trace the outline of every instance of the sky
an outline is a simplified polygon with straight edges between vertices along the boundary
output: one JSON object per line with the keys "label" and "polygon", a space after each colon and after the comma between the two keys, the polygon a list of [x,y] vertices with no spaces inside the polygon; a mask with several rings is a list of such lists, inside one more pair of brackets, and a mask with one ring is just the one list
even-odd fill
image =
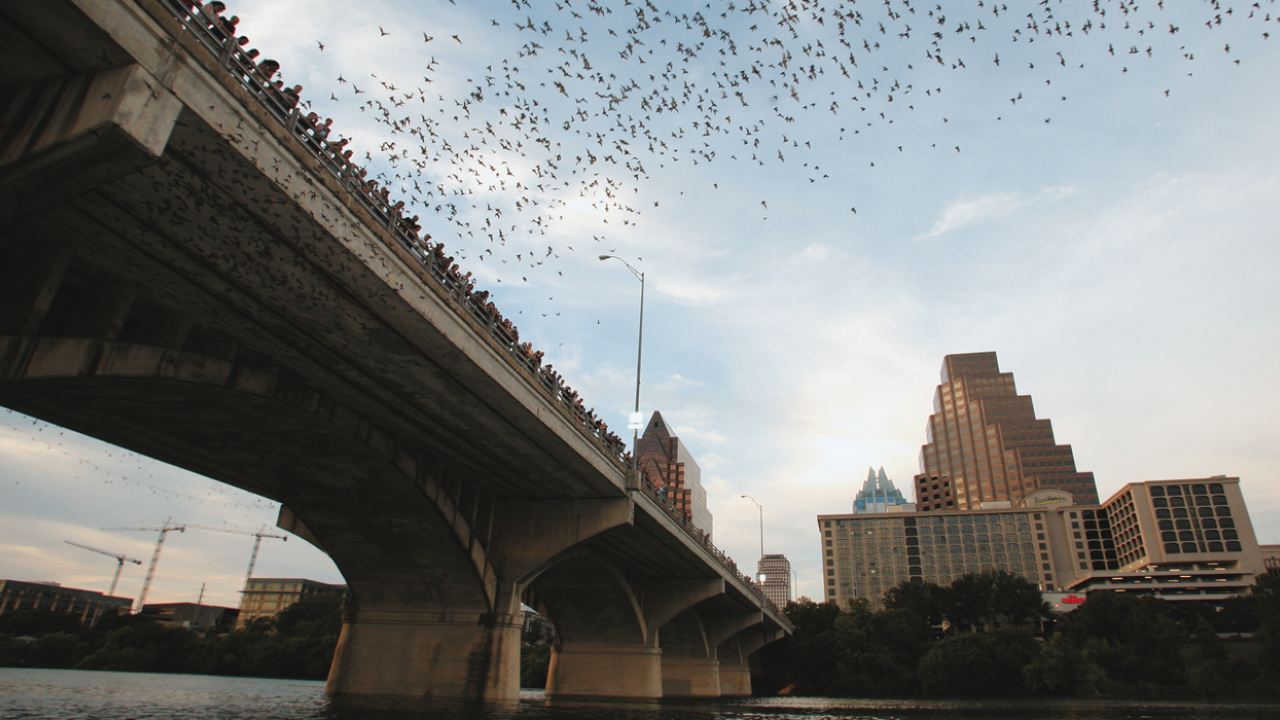
{"label": "sky", "polygon": [[[660,411],[700,465],[718,545],[749,568],[760,548],[760,501],[765,552],[787,554],[798,574],[798,593],[821,598],[818,515],[847,512],[870,467],[882,468],[908,496],[944,355],[991,350],[1097,484],[1104,499],[1130,481],[1238,475],[1261,543],[1280,543],[1280,389],[1273,377],[1279,354],[1280,154],[1273,129],[1280,114],[1280,30],[1275,3],[1141,2],[728,3],[413,1],[409,0],[228,2],[251,46],[281,63],[283,75],[365,165],[447,250],[610,426],[623,428],[634,400],[639,284],[611,253],[645,274],[642,411]],[[63,543],[68,539],[143,560],[125,567],[117,594],[136,597],[157,539],[154,529],[166,521],[220,528],[169,533],[148,600],[237,604],[254,539],[243,532],[272,531],[277,507],[263,499],[12,412],[0,411],[0,577],[106,590],[116,561]],[[297,539],[264,539],[254,575],[343,581],[325,555]]]}

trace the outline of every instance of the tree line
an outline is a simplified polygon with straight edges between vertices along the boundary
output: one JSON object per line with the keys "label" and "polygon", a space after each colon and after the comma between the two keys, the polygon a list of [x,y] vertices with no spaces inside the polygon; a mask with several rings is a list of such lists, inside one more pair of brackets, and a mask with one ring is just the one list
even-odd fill
{"label": "tree line", "polygon": [[82,627],[77,616],[41,611],[18,611],[0,615],[0,666],[146,672],[163,672],[321,680],[326,679],[341,628],[342,599],[321,596],[296,603],[273,617],[255,619],[243,629],[224,634],[202,634],[182,627],[167,626],[139,615],[104,615],[93,627]]}
{"label": "tree line", "polygon": [[[853,600],[847,608],[805,600],[789,603],[784,611],[795,626],[795,636],[766,648],[757,690],[769,695],[783,690],[800,695],[863,697],[1055,695],[1105,697],[1280,697],[1280,576],[1260,575],[1252,593],[1215,605],[1194,601],[1167,602],[1153,597],[1107,591],[1091,592],[1082,606],[1060,617],[1053,615],[1033,584],[1005,572],[964,575],[946,588],[928,583],[905,583],[887,591],[883,610],[872,611],[866,599]],[[1252,636],[1252,640],[1223,640],[1219,634]]]}
{"label": "tree line", "polygon": [[[763,672],[752,679],[757,693],[856,697],[1060,695],[1115,697],[1280,697],[1280,576],[1261,575],[1251,593],[1214,606],[1203,602],[1171,602],[1127,593],[1093,592],[1074,612],[1054,617],[1034,585],[1006,572],[965,575],[946,587],[925,583],[904,583],[886,592],[884,609],[874,612],[866,600],[855,600],[847,607],[801,599],[783,610],[795,627],[795,635],[763,649]],[[325,680],[341,628],[342,600],[322,597],[295,604],[274,617],[256,619],[243,629],[221,635],[200,633],[133,615],[104,615],[94,627],[81,627],[77,617],[38,610],[0,614],[0,666],[184,673]],[[550,644],[522,648],[522,687],[545,686]],[[1249,641],[1223,640],[1218,634],[1253,635]]]}

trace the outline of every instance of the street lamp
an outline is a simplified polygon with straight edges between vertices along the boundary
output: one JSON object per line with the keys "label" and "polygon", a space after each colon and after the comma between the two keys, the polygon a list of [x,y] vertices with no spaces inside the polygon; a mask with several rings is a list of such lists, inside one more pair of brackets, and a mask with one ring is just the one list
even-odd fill
{"label": "street lamp", "polygon": [[760,519],[760,555],[762,561],[764,556],[763,535],[763,512],[762,507],[752,496],[746,495],[741,495],[741,498],[749,499],[756,504],[759,511]]}
{"label": "street lamp", "polygon": [[599,260],[604,261],[611,258],[617,259],[624,264],[627,268],[641,283],[638,348],[637,353],[637,367],[635,405],[634,415],[637,421],[631,423],[633,431],[633,470],[638,468],[638,430],[643,421],[639,419],[640,407],[639,402],[640,396],[643,329],[644,283],[644,273],[638,271],[623,259],[617,256],[609,255],[600,255]]}

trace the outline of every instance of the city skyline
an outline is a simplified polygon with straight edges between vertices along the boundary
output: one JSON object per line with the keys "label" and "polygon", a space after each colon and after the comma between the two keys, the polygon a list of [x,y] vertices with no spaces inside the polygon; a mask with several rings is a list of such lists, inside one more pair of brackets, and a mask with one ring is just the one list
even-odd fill
{"label": "city skyline", "polygon": [[[1201,8],[1168,8],[1150,18],[1182,29],[1153,35],[1133,56],[1118,27],[1062,40],[962,39],[967,69],[937,68],[921,47],[885,37],[883,55],[861,53],[854,80],[829,72],[824,82],[916,86],[912,94],[857,107],[841,89],[839,115],[826,110],[826,87],[797,89],[803,104],[759,79],[743,113],[767,112],[775,91],[794,124],[770,115],[762,133],[769,165],[751,164],[736,136],[719,139],[714,162],[683,155],[694,140],[686,131],[679,162],[644,159],[651,179],[625,187],[625,202],[644,213],[606,212],[583,197],[545,234],[514,233],[506,246],[460,237],[445,214],[415,209],[426,231],[444,241],[503,311],[612,428],[624,428],[634,401],[638,288],[624,268],[595,259],[613,250],[646,274],[644,369],[640,406],[646,416],[659,408],[701,467],[717,544],[748,569],[759,555],[759,516],[745,493],[763,505],[765,553],[785,553],[798,573],[798,594],[822,597],[812,517],[848,509],[868,465],[901,479],[914,476],[940,360],[949,354],[995,350],[1106,496],[1130,482],[1181,477],[1238,476],[1261,542],[1280,542],[1280,489],[1271,474],[1279,463],[1280,387],[1272,379],[1280,332],[1270,310],[1280,305],[1280,250],[1272,240],[1280,215],[1280,152],[1271,140],[1280,107],[1279,47],[1237,17],[1219,28],[1204,28]],[[115,561],[63,544],[71,540],[150,561],[155,532],[103,532],[97,528],[180,522],[254,530],[276,518],[270,503],[8,413],[0,417],[0,577],[105,590]],[[405,73],[451,103],[536,36],[550,65],[564,58],[552,36],[511,29],[526,18],[507,4],[369,1],[355,14],[344,3],[227,3],[249,37],[358,150],[378,173],[388,167],[377,149],[392,137],[359,106]],[[194,600],[205,581],[222,605],[236,605],[253,538],[193,530],[168,538],[149,602]],[[255,575],[343,582],[320,552],[295,539],[264,541]],[[713,88],[721,56],[710,49],[681,69]],[[539,67],[519,77],[540,102],[564,98]],[[547,129],[571,167],[583,148],[580,135]],[[649,88],[653,83],[599,51],[592,63]],[[118,593],[136,597],[145,569],[124,572]],[[547,264],[508,275],[527,251]],[[522,212],[485,194],[511,218]],[[1181,57],[1181,45],[1197,49],[1195,61]]]}

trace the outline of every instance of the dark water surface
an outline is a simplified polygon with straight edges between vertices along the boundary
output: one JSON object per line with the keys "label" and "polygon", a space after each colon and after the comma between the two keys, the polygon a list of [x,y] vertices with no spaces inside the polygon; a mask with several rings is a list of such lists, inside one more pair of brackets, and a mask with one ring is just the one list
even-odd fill
{"label": "dark water surface", "polygon": [[1280,720],[1280,704],[1051,700],[970,701],[966,700],[870,700],[819,698],[755,698],[729,701],[667,702],[653,705],[612,703],[549,705],[540,692],[524,691],[520,702],[511,706],[479,709],[437,704],[333,701],[324,695],[322,682],[213,677],[207,676],[0,668],[0,720],[234,720],[407,720],[414,717],[442,720],[929,720],[935,718],[973,720],[1227,720]]}

